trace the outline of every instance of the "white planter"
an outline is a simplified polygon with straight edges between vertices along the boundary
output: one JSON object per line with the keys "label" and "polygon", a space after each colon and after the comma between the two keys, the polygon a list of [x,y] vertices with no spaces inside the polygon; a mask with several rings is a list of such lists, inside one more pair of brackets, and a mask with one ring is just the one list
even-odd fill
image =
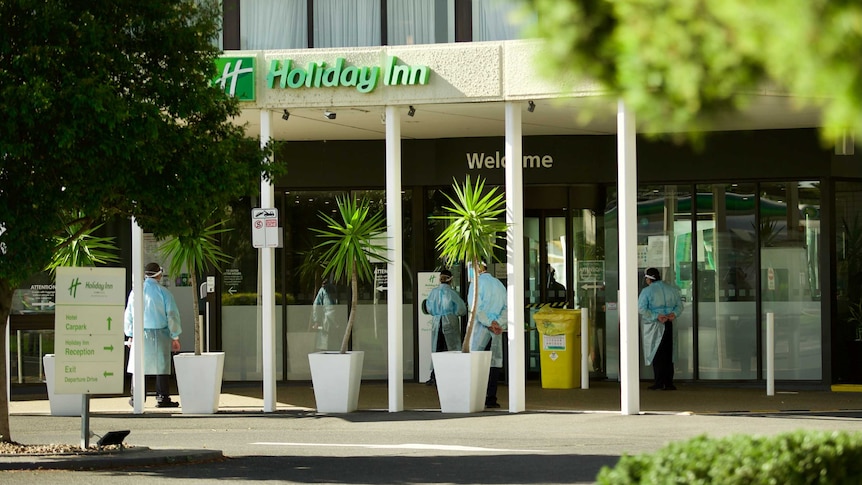
{"label": "white planter", "polygon": [[352,351],[344,354],[337,352],[317,352],[308,354],[316,405],[318,412],[341,413],[346,413],[354,411],[358,408],[358,400],[364,356],[364,351]]}
{"label": "white planter", "polygon": [[43,357],[43,363],[49,400],[51,416],[80,416],[83,404],[82,394],[54,394],[55,382],[55,354],[45,354]]}
{"label": "white planter", "polygon": [[218,411],[221,390],[225,352],[205,352],[198,356],[193,353],[182,353],[174,356],[174,361],[180,398],[181,409],[183,414],[212,414]]}
{"label": "white planter", "polygon": [[438,394],[442,413],[472,413],[484,410],[490,367],[491,351],[473,351],[469,353],[464,353],[460,351],[432,352],[432,357]]}

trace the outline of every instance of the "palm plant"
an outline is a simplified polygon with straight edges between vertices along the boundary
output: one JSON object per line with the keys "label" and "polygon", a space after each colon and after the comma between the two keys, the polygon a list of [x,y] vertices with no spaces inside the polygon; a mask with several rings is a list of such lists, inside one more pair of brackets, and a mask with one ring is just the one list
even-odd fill
{"label": "palm plant", "polygon": [[[102,237],[93,235],[103,224],[92,226],[89,218],[84,217],[81,213],[77,213],[76,220],[65,223],[64,233],[53,236],[56,246],[50,263],[44,268],[53,275],[57,267],[63,266],[86,267],[116,263],[121,261],[115,254],[118,250],[113,237]],[[68,214],[63,217],[72,216],[72,214]]]}
{"label": "palm plant", "polygon": [[202,351],[201,344],[201,322],[199,317],[198,288],[196,273],[205,271],[208,266],[218,268],[220,264],[228,261],[229,257],[221,249],[218,243],[218,235],[232,229],[223,227],[225,221],[220,221],[209,226],[201,228],[191,228],[187,233],[172,237],[162,244],[159,250],[162,257],[170,261],[169,274],[178,274],[184,266],[188,268],[193,292],[193,313],[195,320],[194,331],[195,355],[201,355]]}
{"label": "palm plant", "polygon": [[323,241],[314,248],[324,251],[319,258],[325,266],[322,273],[324,277],[331,275],[335,281],[349,281],[351,286],[351,307],[340,351],[342,355],[347,352],[358,305],[358,285],[360,281],[365,282],[373,280],[373,269],[369,258],[381,259],[388,262],[386,258],[381,256],[387,248],[374,243],[385,230],[385,218],[382,212],[371,213],[371,205],[367,196],[359,200],[345,196],[336,198],[337,205],[341,221],[337,220],[322,211],[318,216],[326,224],[326,229],[311,228]]}
{"label": "palm plant", "polygon": [[[485,193],[483,180],[478,176],[474,186],[468,174],[462,187],[455,181],[453,185],[455,197],[445,194],[452,206],[443,206],[447,214],[432,216],[432,218],[448,221],[449,225],[438,236],[436,246],[442,259],[450,262],[459,261],[470,264],[475,271],[481,261],[489,262],[495,258],[493,250],[502,248],[497,243],[498,233],[507,231],[507,224],[499,219],[505,211],[504,194],[498,194],[496,186]],[[474,277],[471,309],[461,352],[467,353],[470,349],[470,341],[475,322],[478,300],[478,278]]]}

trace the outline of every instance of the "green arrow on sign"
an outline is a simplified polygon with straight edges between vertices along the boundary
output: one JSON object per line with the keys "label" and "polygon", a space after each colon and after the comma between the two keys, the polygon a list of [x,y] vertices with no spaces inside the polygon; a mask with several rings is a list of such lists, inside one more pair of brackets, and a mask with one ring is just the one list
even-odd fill
{"label": "green arrow on sign", "polygon": [[113,345],[109,346],[103,347],[104,350],[107,350],[112,352],[114,349]]}
{"label": "green arrow on sign", "polygon": [[103,375],[106,378],[110,376],[111,376],[115,375],[111,372],[109,372],[105,371]]}
{"label": "green arrow on sign", "polygon": [[113,318],[109,317],[107,318],[108,328],[109,332],[111,329],[111,325],[112,319]]}

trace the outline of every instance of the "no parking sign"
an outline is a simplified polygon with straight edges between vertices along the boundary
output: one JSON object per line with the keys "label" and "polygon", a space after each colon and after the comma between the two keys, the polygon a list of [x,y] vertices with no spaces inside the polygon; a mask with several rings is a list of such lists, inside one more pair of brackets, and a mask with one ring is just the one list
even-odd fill
{"label": "no parking sign", "polygon": [[252,210],[252,237],[253,247],[258,248],[273,248],[279,246],[278,215],[278,210],[274,208],[256,208]]}

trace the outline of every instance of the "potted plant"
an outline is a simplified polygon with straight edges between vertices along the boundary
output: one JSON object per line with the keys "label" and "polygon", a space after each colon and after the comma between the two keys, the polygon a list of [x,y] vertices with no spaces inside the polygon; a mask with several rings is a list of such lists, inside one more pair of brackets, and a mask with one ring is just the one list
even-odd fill
{"label": "potted plant", "polygon": [[379,256],[387,249],[375,243],[385,231],[385,218],[382,212],[372,213],[371,203],[367,197],[360,199],[344,196],[336,199],[340,221],[322,212],[318,215],[327,229],[313,229],[322,240],[315,248],[322,250],[321,261],[324,265],[323,277],[332,277],[334,281],[349,282],[351,290],[351,306],[339,352],[325,351],[308,354],[317,409],[321,412],[352,412],[358,407],[358,397],[364,354],[361,350],[348,352],[350,339],[356,316],[358,304],[358,286],[360,282],[367,282],[373,280],[373,271],[370,258],[386,260]]}
{"label": "potted plant", "polygon": [[[477,178],[473,185],[468,174],[463,185],[453,182],[454,197],[445,194],[451,205],[444,207],[446,214],[431,217],[449,223],[438,237],[436,246],[442,259],[449,262],[460,261],[474,269],[483,261],[494,260],[494,250],[501,247],[496,243],[500,232],[506,232],[507,224],[499,219],[505,211],[505,202],[503,194],[498,194],[495,187],[485,192],[483,179]],[[479,286],[474,284],[472,294],[468,295],[470,311],[461,352],[436,352],[432,354],[442,412],[478,412],[484,408],[485,391],[488,383],[491,355],[490,351],[470,352],[470,342],[476,319]]]}
{"label": "potted plant", "polygon": [[227,261],[229,257],[219,248],[217,236],[230,230],[222,226],[225,222],[221,221],[206,227],[190,228],[188,232],[168,239],[160,248],[161,255],[170,262],[168,270],[170,274],[179,274],[185,266],[188,270],[192,287],[194,324],[194,353],[183,353],[173,356],[183,414],[212,414],[218,411],[224,363],[224,352],[202,352],[201,337],[203,324],[199,314],[197,272],[203,272],[209,267],[218,268],[220,264]]}

